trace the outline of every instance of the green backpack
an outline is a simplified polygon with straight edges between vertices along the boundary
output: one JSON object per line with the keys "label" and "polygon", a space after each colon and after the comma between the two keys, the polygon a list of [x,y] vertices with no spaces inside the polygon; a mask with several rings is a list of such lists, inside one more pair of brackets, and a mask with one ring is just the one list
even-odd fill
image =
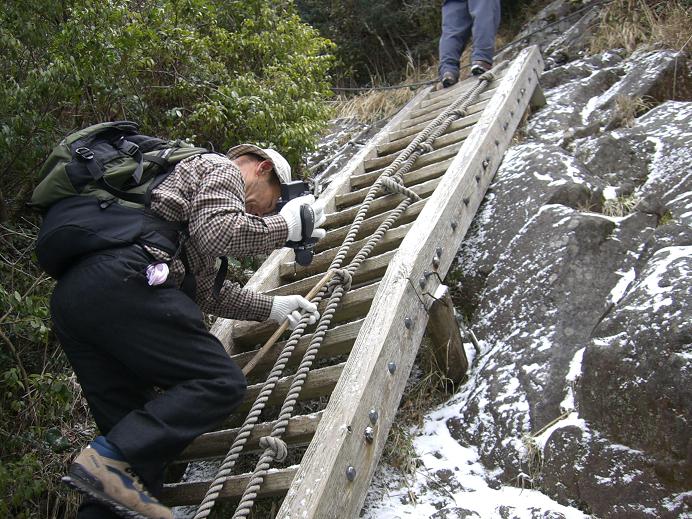
{"label": "green backpack", "polygon": [[180,141],[166,141],[138,133],[138,124],[127,121],[99,123],[69,135],[56,146],[44,164],[40,173],[42,180],[34,190],[30,204],[43,212],[43,222],[38,236],[36,250],[39,263],[48,274],[57,279],[82,256],[101,250],[133,244],[150,245],[165,251],[174,256],[178,253],[187,222],[167,222],[149,211],[151,191],[159,185],[179,162],[189,157],[208,152],[205,148],[196,148]]}

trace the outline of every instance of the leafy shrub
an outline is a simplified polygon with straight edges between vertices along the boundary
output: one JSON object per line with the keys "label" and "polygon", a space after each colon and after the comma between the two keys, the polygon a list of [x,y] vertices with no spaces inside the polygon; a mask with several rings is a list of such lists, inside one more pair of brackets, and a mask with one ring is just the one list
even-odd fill
{"label": "leafy shrub", "polygon": [[32,256],[37,227],[28,213],[20,211],[37,181],[36,172],[52,147],[66,134],[84,126],[107,120],[128,119],[141,122],[143,132],[174,138],[186,138],[222,151],[239,142],[254,142],[279,148],[295,166],[305,150],[310,148],[330,113],[324,99],[330,95],[328,74],[332,44],[300,20],[291,1],[247,0],[4,0],[0,18],[0,223],[0,281],[0,517],[26,518],[75,516],[76,500],[60,483],[70,457],[94,435],[94,427],[68,364],[51,333],[48,307],[53,282],[40,272]]}
{"label": "leafy shrub", "polygon": [[42,1],[38,0],[7,0],[0,14],[0,169],[5,173],[0,181],[0,191],[15,202],[23,202],[36,181],[32,176],[53,145],[67,132],[104,120],[128,119],[140,122],[144,132],[176,138],[186,138],[222,150],[245,140],[278,147],[294,164],[313,143],[329,114],[324,100],[329,94],[330,43],[301,21],[291,2],[202,0],[101,0]]}

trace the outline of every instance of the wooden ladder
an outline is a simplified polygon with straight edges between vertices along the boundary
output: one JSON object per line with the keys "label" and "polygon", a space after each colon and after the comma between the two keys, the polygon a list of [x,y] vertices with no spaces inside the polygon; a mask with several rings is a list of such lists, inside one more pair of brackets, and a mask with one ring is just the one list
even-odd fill
{"label": "wooden ladder", "polygon": [[[515,131],[530,104],[540,105],[543,97],[537,82],[544,65],[537,46],[523,50],[468,110],[467,115],[451,124],[445,134],[434,140],[434,150],[421,155],[403,181],[422,198],[406,210],[354,276],[352,289],[346,294],[321,347],[318,362],[310,371],[300,396],[302,402],[328,399],[328,404],[317,412],[293,416],[283,438],[292,452],[304,453],[299,465],[273,469],[267,476],[257,499],[284,496],[277,518],[346,518],[358,516],[429,319],[441,323],[439,312],[431,307],[436,298],[449,297],[440,286],[510,142]],[[343,240],[360,203],[377,177],[432,119],[478,82],[472,77],[448,89],[433,91],[431,87],[422,91],[346,165],[320,197],[327,209],[326,237],[318,243],[313,263],[305,268],[295,264],[291,249],[275,250],[246,286],[271,295],[306,294],[325,272]],[[250,373],[245,401],[222,429],[199,436],[183,453],[178,463],[224,458],[244,418],[282,347],[278,342]],[[212,330],[242,368],[278,326],[274,324],[217,320]],[[374,201],[345,265],[403,196],[384,194]],[[166,484],[162,501],[170,506],[199,504],[210,484],[210,480]],[[251,475],[241,473],[226,482],[218,500],[238,501]],[[242,454],[259,451],[258,440],[271,431],[271,421],[257,424]],[[267,405],[280,405],[293,378],[289,375],[281,379]],[[311,338],[306,333],[294,351],[289,367],[297,366]],[[462,353],[443,351],[449,370],[459,372]]]}

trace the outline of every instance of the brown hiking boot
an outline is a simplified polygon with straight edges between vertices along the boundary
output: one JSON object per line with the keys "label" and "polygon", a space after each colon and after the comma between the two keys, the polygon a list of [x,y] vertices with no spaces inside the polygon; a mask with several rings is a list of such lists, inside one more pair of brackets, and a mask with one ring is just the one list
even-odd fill
{"label": "brown hiking boot", "polygon": [[79,454],[70,467],[68,476],[61,478],[66,484],[108,506],[120,516],[132,519],[173,519],[172,511],[149,494],[128,462],[115,460],[101,455],[92,447],[87,447]]}
{"label": "brown hiking boot", "polygon": [[471,68],[471,74],[475,76],[480,75],[488,71],[492,68],[492,63],[484,61],[479,60],[477,61],[473,61]]}

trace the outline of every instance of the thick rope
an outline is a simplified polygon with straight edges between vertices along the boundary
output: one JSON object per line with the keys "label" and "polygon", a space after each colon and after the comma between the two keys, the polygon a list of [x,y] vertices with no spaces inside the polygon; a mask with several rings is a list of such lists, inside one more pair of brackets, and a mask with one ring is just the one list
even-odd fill
{"label": "thick rope", "polygon": [[[285,443],[280,438],[284,433],[305,380],[337,308],[343,296],[350,288],[352,276],[388,230],[412,202],[420,200],[418,195],[403,185],[403,177],[411,168],[420,155],[433,150],[433,141],[445,132],[448,126],[455,120],[465,115],[468,107],[496,76],[491,71],[479,76],[479,83],[464,94],[426,126],[383,172],[369,190],[340,248],[330,266],[337,274],[311,301],[317,305],[329,294],[329,300],[293,380],[271,434],[260,439],[260,447],[265,449],[258,462],[234,515],[234,519],[247,517],[272,461],[284,461],[287,450]],[[224,484],[229,478],[233,468],[298,342],[306,330],[309,316],[305,315],[292,332],[253,405],[246,419],[196,513],[193,519],[204,519],[209,515]],[[340,268],[352,245],[372,202],[383,189],[391,193],[401,194],[405,197],[380,225],[345,269]],[[493,72],[504,66],[504,61]]]}

